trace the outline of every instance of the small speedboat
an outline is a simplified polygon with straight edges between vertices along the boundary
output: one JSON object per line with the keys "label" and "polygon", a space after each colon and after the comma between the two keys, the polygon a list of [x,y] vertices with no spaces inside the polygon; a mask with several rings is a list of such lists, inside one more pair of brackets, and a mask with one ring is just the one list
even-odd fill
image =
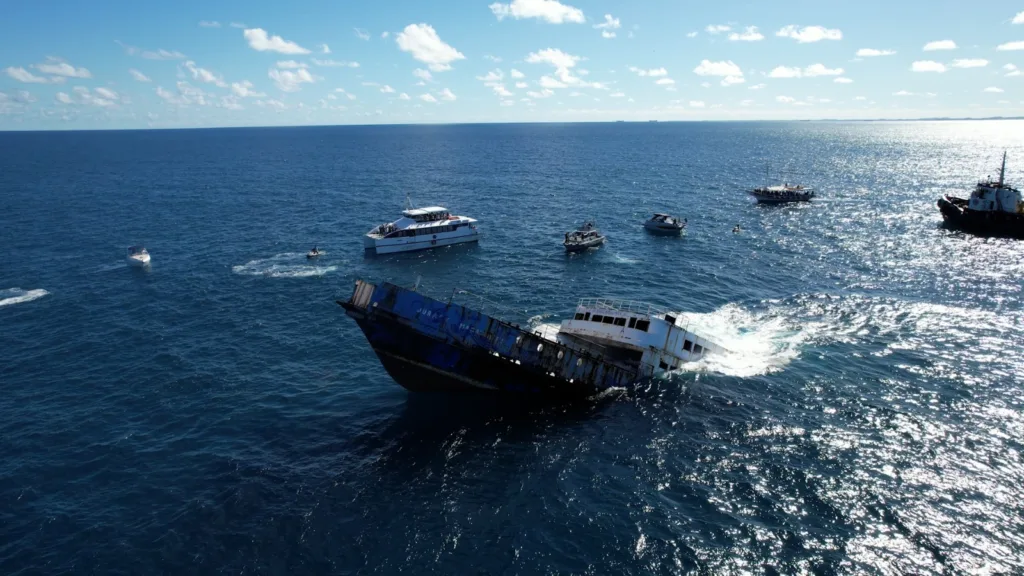
{"label": "small speedboat", "polygon": [[307,259],[312,259],[317,258],[324,254],[325,252],[319,251],[317,247],[313,247],[306,255]]}
{"label": "small speedboat", "polygon": [[650,232],[661,234],[679,234],[684,231],[687,223],[686,219],[682,219],[666,214],[658,213],[644,223],[644,228]]}
{"label": "small speedboat", "polygon": [[564,246],[567,252],[581,252],[602,245],[606,239],[595,226],[593,222],[587,222],[575,230],[565,234]]}
{"label": "small speedboat", "polygon": [[145,266],[150,264],[150,256],[145,247],[139,246],[130,246],[127,250],[127,263],[131,266]]}

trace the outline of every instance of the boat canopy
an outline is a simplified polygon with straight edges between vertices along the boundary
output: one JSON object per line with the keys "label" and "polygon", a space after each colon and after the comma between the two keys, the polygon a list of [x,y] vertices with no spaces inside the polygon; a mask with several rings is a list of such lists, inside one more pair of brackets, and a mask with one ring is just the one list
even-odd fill
{"label": "boat canopy", "polygon": [[128,249],[129,254],[142,254],[147,253],[146,248],[142,246],[129,246]]}
{"label": "boat canopy", "polygon": [[416,218],[431,215],[446,213],[448,212],[447,208],[436,206],[410,209],[409,209],[402,212],[403,215],[410,218]]}

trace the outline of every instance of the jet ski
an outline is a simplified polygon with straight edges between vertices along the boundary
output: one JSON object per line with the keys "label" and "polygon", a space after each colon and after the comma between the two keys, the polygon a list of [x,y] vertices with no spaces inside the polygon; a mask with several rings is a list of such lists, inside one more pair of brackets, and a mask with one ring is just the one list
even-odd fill
{"label": "jet ski", "polygon": [[319,251],[317,247],[313,247],[306,255],[307,259],[312,259],[317,258],[326,252]]}

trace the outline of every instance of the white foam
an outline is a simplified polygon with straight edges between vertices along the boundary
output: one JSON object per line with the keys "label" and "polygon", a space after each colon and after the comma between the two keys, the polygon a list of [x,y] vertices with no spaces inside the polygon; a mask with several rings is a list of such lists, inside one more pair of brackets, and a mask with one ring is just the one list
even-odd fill
{"label": "white foam", "polygon": [[23,290],[19,288],[9,288],[11,289],[0,290],[0,307],[27,302],[41,298],[49,294],[47,290],[43,289]]}
{"label": "white foam", "polygon": [[794,327],[784,318],[768,312],[758,314],[752,313],[734,304],[729,304],[713,312],[705,314],[682,314],[689,327],[727,349],[727,352],[710,354],[698,361],[685,364],[680,368],[680,372],[706,371],[746,378],[779,371],[799,355],[799,348],[810,336],[812,332]]}
{"label": "white foam", "polygon": [[628,258],[620,255],[621,254],[614,254],[614,261],[619,264],[633,265],[639,263],[639,260],[635,259]]}
{"label": "white foam", "polygon": [[337,270],[337,266],[318,266],[299,262],[308,262],[304,253],[282,253],[269,258],[253,260],[241,265],[232,266],[232,271],[237,275],[262,276],[274,278],[293,278],[320,277]]}

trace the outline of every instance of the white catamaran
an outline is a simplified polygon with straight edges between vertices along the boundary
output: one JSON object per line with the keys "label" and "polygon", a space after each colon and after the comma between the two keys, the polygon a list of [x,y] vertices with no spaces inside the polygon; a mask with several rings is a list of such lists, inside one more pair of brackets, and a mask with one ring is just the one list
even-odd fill
{"label": "white catamaran", "polygon": [[475,225],[477,220],[464,216],[452,215],[445,207],[433,206],[422,208],[408,208],[402,212],[402,218],[376,227],[367,233],[364,238],[364,246],[367,251],[377,254],[387,254],[420,250],[477,241],[480,235]]}

